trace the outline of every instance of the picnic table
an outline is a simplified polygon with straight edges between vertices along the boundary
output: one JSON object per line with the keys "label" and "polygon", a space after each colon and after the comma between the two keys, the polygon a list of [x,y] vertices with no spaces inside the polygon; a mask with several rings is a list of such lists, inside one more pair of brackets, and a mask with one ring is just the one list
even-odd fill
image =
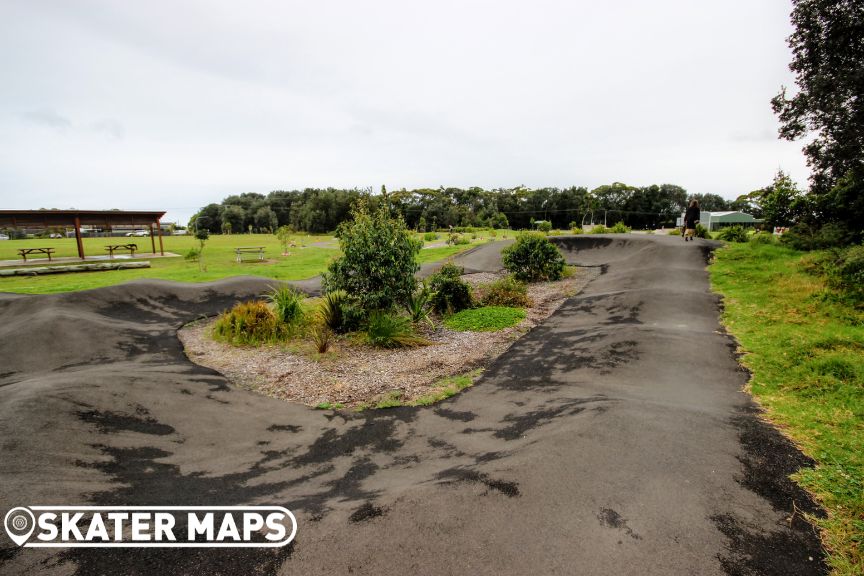
{"label": "picnic table", "polygon": [[120,250],[126,250],[130,251],[130,255],[134,257],[134,252],[138,249],[137,244],[133,243],[126,244],[106,245],[105,249],[109,251],[109,257],[112,258],[114,257],[114,252]]}
{"label": "picnic table", "polygon": [[41,248],[22,248],[18,249],[18,252],[25,262],[27,261],[27,256],[31,254],[37,254],[39,253],[47,255],[50,262],[51,260],[51,255],[56,249],[49,247],[43,247]]}
{"label": "picnic table", "polygon": [[235,248],[236,262],[241,263],[244,254],[258,254],[258,261],[263,261],[265,253],[265,246],[257,246],[255,247],[239,247]]}

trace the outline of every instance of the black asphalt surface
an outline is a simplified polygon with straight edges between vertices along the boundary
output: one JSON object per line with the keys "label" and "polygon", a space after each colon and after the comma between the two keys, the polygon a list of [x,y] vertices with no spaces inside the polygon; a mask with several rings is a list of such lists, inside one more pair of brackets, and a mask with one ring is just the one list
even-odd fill
{"label": "black asphalt surface", "polygon": [[[189,362],[175,334],[180,325],[265,291],[271,280],[243,277],[199,286],[149,280],[78,293],[0,298],[0,513],[19,505],[284,505],[296,513],[300,529],[293,545],[273,551],[258,549],[22,549],[0,535],[0,574],[480,574],[798,575],[826,573],[818,538],[800,512],[820,512],[787,476],[809,462],[759,417],[742,388],[748,377],[736,362],[734,341],[720,329],[718,298],[710,292],[705,268],[712,246],[704,242],[684,243],[681,238],[635,235],[570,237],[557,241],[569,262],[601,267],[602,275],[493,363],[476,386],[439,405],[348,414],[318,411],[232,388],[220,374]],[[501,243],[484,245],[461,258],[471,270],[499,269]]]}

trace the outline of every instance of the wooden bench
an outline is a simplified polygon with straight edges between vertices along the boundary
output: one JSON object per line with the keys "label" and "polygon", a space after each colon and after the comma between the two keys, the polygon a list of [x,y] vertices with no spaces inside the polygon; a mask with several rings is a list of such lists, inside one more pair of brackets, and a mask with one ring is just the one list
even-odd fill
{"label": "wooden bench", "polygon": [[24,248],[18,249],[18,252],[25,262],[27,261],[27,256],[33,254],[42,254],[47,255],[49,261],[51,261],[51,256],[55,251],[55,249],[50,247],[46,247],[42,248]]}
{"label": "wooden bench", "polygon": [[112,258],[114,257],[114,252],[119,250],[124,251],[128,250],[133,258],[134,254],[137,249],[138,249],[137,244],[133,243],[126,244],[108,245],[104,248],[109,251],[109,257]]}
{"label": "wooden bench", "polygon": [[265,260],[265,247],[261,246],[256,247],[239,247],[235,248],[236,262],[239,263],[243,262],[243,254],[257,254],[259,262]]}

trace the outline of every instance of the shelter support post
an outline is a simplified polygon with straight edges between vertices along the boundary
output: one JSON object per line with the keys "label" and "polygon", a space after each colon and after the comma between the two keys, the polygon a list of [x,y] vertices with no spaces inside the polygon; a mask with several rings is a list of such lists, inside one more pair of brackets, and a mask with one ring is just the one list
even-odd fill
{"label": "shelter support post", "polygon": [[151,249],[152,247],[151,253],[155,254],[156,250],[155,249],[155,240],[154,235],[153,224],[151,223],[150,222],[149,227],[151,243]]}
{"label": "shelter support post", "polygon": [[163,237],[160,219],[157,218],[156,222],[157,226],[158,234],[159,237],[160,253],[163,257],[164,256],[164,252]]}
{"label": "shelter support post", "polygon": [[74,220],[75,234],[79,258],[83,260],[85,259],[81,230],[80,218],[77,215]]}

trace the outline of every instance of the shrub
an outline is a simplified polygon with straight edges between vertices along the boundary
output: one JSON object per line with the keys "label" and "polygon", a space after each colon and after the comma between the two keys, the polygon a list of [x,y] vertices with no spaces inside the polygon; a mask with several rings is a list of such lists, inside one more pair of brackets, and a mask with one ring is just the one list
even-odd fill
{"label": "shrub", "polygon": [[192,247],[185,253],[184,258],[187,262],[197,262],[200,256],[200,250],[194,247]]}
{"label": "shrub", "polygon": [[459,279],[464,273],[464,268],[455,264],[452,260],[448,260],[441,267],[433,277],[441,277],[455,279]]}
{"label": "shrub", "polygon": [[629,233],[632,229],[626,225],[623,221],[618,221],[615,225],[608,229],[608,233]]}
{"label": "shrub", "polygon": [[417,336],[413,331],[410,319],[386,311],[374,310],[369,315],[366,334],[368,342],[376,347],[391,348],[416,346],[428,344],[429,342]]}
{"label": "shrub", "polygon": [[277,318],[281,322],[287,325],[295,325],[302,321],[304,313],[302,306],[302,302],[305,296],[290,286],[283,286],[276,288],[272,288],[267,297],[273,308]]}
{"label": "shrub", "polygon": [[797,250],[815,250],[841,246],[847,244],[852,235],[844,226],[832,223],[827,224],[821,227],[812,227],[802,222],[793,226],[780,237],[781,242]]}
{"label": "shrub", "polygon": [[736,225],[722,228],[715,234],[715,238],[729,242],[747,242],[748,239],[746,230],[741,226]]}
{"label": "shrub", "polygon": [[568,228],[572,230],[577,228],[581,229],[581,223],[576,221],[571,221],[568,226]]}
{"label": "shrub", "polygon": [[520,308],[497,306],[487,306],[463,311],[448,317],[444,322],[445,326],[455,331],[497,331],[517,324],[525,318],[525,311]]}
{"label": "shrub", "polygon": [[336,290],[327,293],[323,296],[317,312],[317,315],[322,324],[334,332],[339,333],[344,333],[358,329],[361,322],[361,318],[354,310],[344,290]]}
{"label": "shrub", "polygon": [[775,244],[776,240],[772,234],[767,232],[759,232],[750,237],[749,242],[753,245],[758,245]]}
{"label": "shrub", "polygon": [[257,344],[274,341],[284,335],[284,327],[279,321],[276,315],[266,302],[258,300],[238,303],[231,310],[220,315],[213,326],[213,335],[215,339],[240,345],[249,344]]}
{"label": "shrub", "polygon": [[433,293],[426,283],[422,282],[419,290],[412,294],[406,303],[406,309],[413,323],[417,323],[425,321],[431,325],[432,322],[429,316],[432,306],[432,299]]}
{"label": "shrub", "polygon": [[593,226],[593,227],[590,232],[592,234],[604,234],[609,233],[609,229],[604,225],[599,225],[600,224]]}
{"label": "shrub", "polygon": [[585,232],[581,227],[573,227],[572,229],[571,227],[571,232],[573,235],[577,235],[582,234]]}
{"label": "shrub", "polygon": [[508,276],[494,282],[479,288],[479,300],[485,306],[530,307],[530,300],[527,294],[527,285],[512,276]]}
{"label": "shrub", "polygon": [[401,218],[391,218],[384,205],[373,214],[368,212],[365,202],[359,202],[352,211],[352,219],[341,224],[337,230],[342,256],[332,262],[321,278],[326,291],[345,290],[357,303],[361,310],[388,309],[399,303],[406,301],[416,287],[415,273],[419,268],[416,257],[421,247]]}
{"label": "shrub", "polygon": [[552,280],[560,280],[565,264],[563,257],[556,247],[542,234],[534,233],[525,233],[517,236],[515,243],[502,251],[502,260],[504,265],[517,279],[525,281]]}
{"label": "shrub", "polygon": [[474,304],[470,286],[459,278],[451,278],[436,275],[431,278],[430,283],[433,293],[431,297],[432,308],[437,312],[441,314],[449,314],[473,307]]}
{"label": "shrub", "polygon": [[548,234],[552,229],[552,223],[549,221],[542,220],[544,221],[539,221],[535,223],[537,230]]}
{"label": "shrub", "polygon": [[864,244],[833,252],[830,264],[826,266],[829,285],[843,293],[857,303],[864,303]]}
{"label": "shrub", "polygon": [[432,241],[436,240],[440,237],[437,233],[433,232],[426,232],[423,237],[425,241]]}
{"label": "shrub", "polygon": [[318,353],[326,353],[329,349],[333,332],[327,325],[321,324],[315,324],[310,331],[310,335]]}
{"label": "shrub", "polygon": [[700,224],[697,224],[695,229],[695,236],[701,238],[706,239],[710,239],[711,235],[705,227]]}

